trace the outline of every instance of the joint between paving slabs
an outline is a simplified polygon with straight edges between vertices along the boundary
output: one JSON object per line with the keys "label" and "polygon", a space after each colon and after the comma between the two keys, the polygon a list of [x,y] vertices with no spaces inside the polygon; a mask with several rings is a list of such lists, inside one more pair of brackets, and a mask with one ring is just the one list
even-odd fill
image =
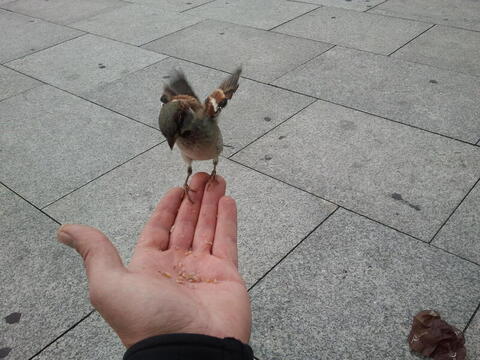
{"label": "joint between paving slabs", "polygon": [[[147,124],[129,116],[107,107],[104,105],[95,102],[78,94],[69,91],[52,84],[51,84],[20,71],[9,67],[8,65],[4,65],[4,66],[21,74],[31,78],[40,82],[44,85],[46,85],[66,93],[88,102],[126,118],[148,127],[157,131],[161,131],[159,129],[151,125]],[[162,61],[168,59],[166,58],[154,63],[149,65],[141,69],[126,74],[129,75],[145,69],[150,66],[154,65]],[[109,83],[110,84],[114,83],[122,79],[117,79]],[[23,92],[31,90],[32,89],[28,89]]]}
{"label": "joint between paving slabs", "polygon": [[456,257],[460,259],[471,263],[475,265],[480,266],[479,264],[472,260],[463,257],[457,254],[444,249],[419,238],[411,234],[405,232],[387,224],[385,224],[380,221],[358,212],[354,210],[338,204],[336,202],[323,197],[282,180],[244,164],[234,159],[228,159],[234,162],[249,169],[271,178],[284,184],[292,187],[303,192],[316,197],[322,200],[330,203],[334,205],[347,211],[367,219],[404,235],[412,239],[420,242],[428,246],[430,246]]}
{"label": "joint between paving slabs", "polygon": [[317,100],[323,101],[329,103],[343,107],[352,110],[356,111],[379,118],[416,129],[422,131],[439,136],[460,142],[472,146],[476,144],[444,134],[439,133],[410,124],[406,123],[396,120],[377,114],[373,113],[360,109],[355,108],[345,104],[339,103],[326,99],[321,98],[306,94],[276,85],[266,83],[248,78],[247,79],[275,87],[280,89],[289,91],[297,94],[314,98]]}
{"label": "joint between paving slabs", "polygon": [[430,244],[434,241],[435,237],[439,234],[442,229],[461,205],[477,185],[480,181],[480,177],[479,177],[467,192],[461,200],[453,210],[447,218],[441,225],[437,231],[435,233],[428,243]]}
{"label": "joint between paving slabs", "polygon": [[274,269],[282,262],[311,235],[314,232],[332,216],[340,207],[338,206],[329,214],[305,236],[294,246],[277,262],[268,270],[252,285],[250,287],[247,292],[249,292],[258,284]]}
{"label": "joint between paving slabs", "polygon": [[[8,66],[7,64],[14,61],[20,60],[31,55],[33,55],[37,53],[63,44],[72,40],[74,40],[84,36],[88,35],[89,33],[83,31],[82,33],[74,37],[67,39],[55,44],[37,50],[22,56],[18,57],[19,58],[10,59],[0,64],[12,70],[16,71],[20,73],[19,71]],[[39,81],[42,81],[31,76],[24,74],[25,75],[30,77]],[[79,31],[81,30],[75,29],[73,29]],[[40,19],[38,19],[42,21],[44,20]],[[57,25],[59,24],[54,24]]]}
{"label": "joint between paving slabs", "polygon": [[[174,34],[189,28],[202,23],[209,19],[204,19],[198,22],[184,27],[171,33],[161,36],[160,37],[149,41],[143,44],[137,46],[145,50],[147,50],[153,52],[159,53],[159,52],[152,50],[148,49],[144,49],[143,47],[151,43],[161,39],[163,38]],[[165,53],[161,53],[159,54],[163,54],[170,57],[172,56]],[[136,45],[128,44],[135,47]],[[102,35],[97,35],[100,36]],[[109,39],[112,40],[114,39]],[[113,40],[116,41],[118,40]],[[214,1],[216,0],[212,0]]]}
{"label": "joint between paving slabs", "polygon": [[[480,30],[469,28],[467,28],[455,25],[449,24],[443,24],[430,21],[426,21],[422,20],[409,18],[404,16],[390,14],[376,13],[372,13],[381,16],[404,20],[417,22],[421,23],[437,25],[446,27],[451,28],[469,31],[476,32],[480,32]],[[390,0],[387,0],[369,9],[363,12],[367,12],[380,5]]]}
{"label": "joint between paving slabs", "polygon": [[56,342],[65,335],[72,330],[89,317],[95,312],[97,312],[95,310],[91,310],[88,314],[83,317],[77,322],[66,330],[53,340],[36,353],[31,357],[27,360],[32,360],[53,344]]}
{"label": "joint between paving slabs", "polygon": [[480,302],[472,315],[468,321],[466,325],[463,330],[463,333],[465,333],[468,328],[477,314],[479,313],[480,306]]}
{"label": "joint between paving slabs", "polygon": [[71,194],[84,187],[100,178],[122,166],[138,157],[144,154],[165,142],[165,140],[161,142],[160,142],[141,152],[121,163],[101,174],[94,178],[81,185],[58,198],[52,201],[46,205],[41,208],[45,209],[50,206]]}
{"label": "joint between paving slabs", "polygon": [[[268,85],[273,86],[272,83],[276,81],[286,75],[296,70],[302,66],[315,59],[323,55],[338,46],[335,44],[331,44],[332,46],[318,54],[307,60],[298,65],[272,80],[268,83]],[[302,95],[306,96],[310,96],[308,95],[302,94]],[[329,43],[324,43],[327,44]],[[287,90],[290,91],[292,90]]]}
{"label": "joint between paving slabs", "polygon": [[40,212],[59,225],[62,225],[61,222],[60,222],[47,213],[39,207],[34,204],[11,188],[4,183],[0,181],[0,184],[20,198],[26,202]]}
{"label": "joint between paving slabs", "polygon": [[478,263],[474,261],[457,254],[431,243],[426,243],[430,246],[434,248],[442,251],[446,253],[454,256],[464,261],[466,261],[473,264],[477,266],[480,266],[480,263]]}
{"label": "joint between paving slabs", "polygon": [[[309,1],[295,0],[286,0],[286,2],[302,3],[303,4],[317,5],[319,4],[308,2]],[[323,7],[321,4],[319,7]]]}
{"label": "joint between paving slabs", "polygon": [[401,230],[395,228],[389,225],[383,223],[366,215],[346,207],[335,202],[327,198],[323,197],[292,184],[256,169],[240,162],[234,159],[228,159],[234,162],[249,169],[271,178],[284,184],[292,187],[303,192],[335,205],[336,206],[350,212],[363,217],[369,220],[389,228],[395,231],[410,237],[425,244],[429,243],[413,235],[407,233]]}
{"label": "joint between paving slabs", "polygon": [[[121,166],[161,144],[166,141],[164,140],[139,153],[125,161],[117,165],[103,173],[92,179],[88,181],[80,186],[45,205],[41,208],[36,206],[21,196],[17,194],[33,206],[53,220],[60,225],[62,224],[42,210],[45,209],[49,206],[94,181]],[[102,105],[83,97],[63,89],[51,84],[45,82],[39,79],[34,78],[22,72],[12,69],[23,75],[27,76],[40,82],[45,85],[50,86],[64,92],[100,107],[143,125],[155,130],[159,132],[159,130],[153,126],[144,123],[119,112]],[[21,93],[23,93],[32,89],[28,89]],[[164,58],[158,62],[165,60]],[[145,68],[138,70],[139,71],[145,69]],[[15,96],[20,94],[16,94]]]}
{"label": "joint between paving slabs", "polygon": [[395,50],[387,55],[389,57],[399,50],[406,46],[427,32],[431,29],[435,27],[436,25],[437,24],[433,24],[425,30],[420,33],[408,41],[404,44],[399,47]]}
{"label": "joint between paving slabs", "polygon": [[367,12],[387,2],[389,0],[385,0],[375,5],[370,7],[363,11],[363,12]]}
{"label": "joint between paving slabs", "polygon": [[200,7],[201,7],[208,4],[213,2],[217,0],[211,0],[209,1],[208,1],[204,3],[191,7],[191,8],[180,11],[179,13],[184,13],[197,8]]}
{"label": "joint between paving slabs", "polygon": [[[470,77],[476,78],[480,77],[480,75],[477,75],[456,70],[452,69],[449,69],[430,64],[422,63],[420,62],[402,58],[395,58],[396,60],[407,63],[425,66],[430,68],[453,73]],[[378,56],[388,57],[395,52],[401,48],[396,49],[395,51],[390,54],[386,55],[381,53],[377,53],[369,50],[355,48],[350,46],[344,45],[335,44],[335,47],[343,48],[357,51]],[[328,43],[311,39],[303,38],[296,36],[292,35],[288,35],[288,36],[319,42],[326,44],[330,44]],[[469,29],[461,29],[463,30],[470,31]],[[432,24],[434,25],[430,27],[432,27],[439,24]],[[424,33],[417,35],[417,37],[423,34]],[[428,24],[432,25],[431,23],[424,23]],[[409,20],[408,18],[404,20]],[[406,45],[405,43],[402,47]],[[289,70],[286,74],[290,72]],[[429,29],[424,30],[428,31]],[[278,79],[272,80],[274,81]]]}
{"label": "joint between paving slabs", "polygon": [[265,136],[266,135],[280,126],[304,110],[317,101],[318,100],[313,100],[305,106],[300,109],[290,116],[262,134],[244,146],[227,157],[229,159],[238,153],[254,143]]}
{"label": "joint between paving slabs", "polygon": [[[281,26],[297,19],[314,11],[322,7],[323,6],[316,6],[316,7],[304,13],[294,17],[294,18],[288,20],[269,29],[267,30],[270,31],[271,31]],[[312,5],[314,5],[313,3]]]}
{"label": "joint between paving slabs", "polygon": [[[2,103],[2,102],[17,96],[22,95],[27,92],[29,91],[45,85],[44,83],[39,83],[41,84],[36,84],[36,85],[32,87],[19,92],[2,99],[0,99],[0,103]],[[19,72],[16,72],[22,75],[27,76],[31,79],[38,81],[37,79]],[[14,69],[8,68],[9,69],[13,71],[15,71]]]}

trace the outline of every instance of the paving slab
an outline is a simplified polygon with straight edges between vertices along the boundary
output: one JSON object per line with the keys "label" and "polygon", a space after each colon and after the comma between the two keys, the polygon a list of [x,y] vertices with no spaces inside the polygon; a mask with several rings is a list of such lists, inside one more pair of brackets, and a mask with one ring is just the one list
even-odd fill
{"label": "paving slab", "polygon": [[117,0],[84,0],[80,1],[76,0],[18,0],[5,4],[3,8],[19,13],[46,20],[59,24],[67,24],[84,19],[97,14],[103,12],[128,4],[128,2]]}
{"label": "paving slab", "polygon": [[151,7],[155,7],[167,10],[178,11],[178,12],[185,11],[189,9],[193,8],[212,1],[213,0],[180,0],[182,1],[174,0],[127,0],[131,3],[134,3]]}
{"label": "paving slab", "polygon": [[477,263],[480,264],[480,184],[477,184],[470,194],[466,198],[434,239],[433,244]]}
{"label": "paving slab", "polygon": [[[72,250],[57,243],[55,239],[55,233],[58,225],[53,221],[2,185],[0,185],[0,226],[2,233],[0,240],[0,290],[2,297],[0,304],[1,313],[0,332],[0,348],[10,350],[6,359],[28,359],[75,323],[90,310],[86,282],[84,278],[82,261]],[[10,321],[6,322],[5,317],[9,317]]]}
{"label": "paving slab", "polygon": [[[127,76],[117,81],[100,87],[86,94],[86,98],[151,126],[158,128],[158,117],[163,86],[175,68],[183,71],[202,102],[229,74],[177,59],[169,58]],[[224,148],[223,155],[227,156],[232,154],[314,101],[312,98],[301,95],[245,79],[241,79],[239,88],[221,115],[220,124],[223,134],[224,141],[228,146]]]}
{"label": "paving slab", "polygon": [[480,12],[480,2],[468,0],[459,0],[455,1],[445,0],[432,0],[428,1],[420,0],[388,0],[370,11],[376,13],[412,19],[446,25],[455,26],[475,30],[480,30],[480,19],[478,15]]}
{"label": "paving slab", "polygon": [[58,25],[46,22],[42,20],[21,15],[0,9],[0,32],[2,35],[0,38],[0,63],[4,63],[38,51],[70,39],[80,36],[84,32]]}
{"label": "paving slab", "polygon": [[[336,206],[225,159],[221,159],[217,172],[227,180],[228,193],[237,200],[239,221],[238,234],[240,269],[249,287],[253,284],[329,214],[334,210]],[[177,151],[172,152],[165,143],[147,152],[46,208],[46,212],[56,217],[63,222],[83,223],[98,227],[108,235],[119,249],[124,259],[128,259],[140,231],[159,200],[169,188],[183,184],[186,168]],[[210,172],[212,167],[211,161],[198,163],[194,162],[194,172],[202,170]]]}
{"label": "paving slab", "polygon": [[442,26],[436,26],[431,29],[395,53],[393,56],[398,58],[435,66],[442,68],[465,73],[476,76],[480,76],[480,32],[466,30]]}
{"label": "paving slab", "polygon": [[480,83],[477,78],[427,66],[376,55],[355,50],[336,47],[280,78],[273,83],[279,86],[391,119],[469,142],[475,143],[480,136],[480,103],[477,96],[480,92]]}
{"label": "paving slab", "polygon": [[253,330],[252,343],[256,356],[260,359],[379,359],[419,359],[411,354],[406,341],[413,317],[417,312],[426,309],[435,309],[451,324],[462,329],[474,312],[480,296],[480,267],[422,243],[367,219],[344,210],[338,210],[251,291],[253,312]]}
{"label": "paving slab", "polygon": [[424,240],[430,240],[480,176],[480,148],[459,142],[326,102],[319,100],[231,158],[260,171],[353,210]]}
{"label": "paving slab", "polygon": [[388,55],[430,27],[429,24],[378,15],[333,7],[322,7],[276,28],[274,31],[287,34],[353,48]]}
{"label": "paving slab", "polygon": [[29,89],[33,88],[42,84],[42,83],[36,80],[12,70],[3,66],[0,66],[0,101],[4,99]]}
{"label": "paving slab", "polygon": [[307,0],[308,3],[316,4],[325,6],[336,7],[355,10],[360,11],[364,11],[369,9],[385,1],[386,0]]}
{"label": "paving slab", "polygon": [[86,35],[18,60],[8,63],[9,67],[63,89],[80,95],[103,84],[117,80],[129,73],[143,68],[165,58],[165,56],[133,46],[121,43],[93,35]]}
{"label": "paving slab", "polygon": [[156,144],[161,141],[160,132],[69,94],[48,86],[41,86],[0,102],[0,141],[2,148],[0,166],[0,181],[36,205],[42,207]]}
{"label": "paving slab", "polygon": [[[93,17],[74,23],[71,26],[85,31],[135,45],[142,45],[159,38],[201,21],[201,18],[191,16],[161,9],[133,4],[107,12],[102,13]],[[124,26],[127,22],[130,26]]]}
{"label": "paving slab", "polygon": [[226,21],[242,25],[250,26],[267,30],[272,28],[303,14],[316,8],[318,6],[304,3],[281,0],[265,0],[261,1],[251,0],[216,0],[186,12],[188,14],[204,18],[215,19],[221,21]]}
{"label": "paving slab", "polygon": [[293,37],[229,23],[207,20],[193,26],[147,44],[144,48],[166,54],[225,71],[232,71],[232,67],[243,65],[244,69],[243,76],[266,82],[271,81],[296,67],[302,63],[327,50],[332,45]]}
{"label": "paving slab", "polygon": [[467,359],[472,360],[480,358],[480,343],[478,340],[480,337],[480,314],[478,310],[476,315],[470,324],[465,334],[465,341],[467,352]]}
{"label": "paving slab", "polygon": [[95,313],[54,343],[35,358],[35,360],[52,359],[75,360],[118,360],[122,358],[126,350],[112,329],[107,324],[99,314]]}

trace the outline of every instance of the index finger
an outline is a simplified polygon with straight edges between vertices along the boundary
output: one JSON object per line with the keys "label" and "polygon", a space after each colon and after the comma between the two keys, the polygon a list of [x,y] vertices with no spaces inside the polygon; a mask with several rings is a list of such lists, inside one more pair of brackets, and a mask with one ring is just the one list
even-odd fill
{"label": "index finger", "polygon": [[183,198],[184,191],[183,188],[175,187],[168,192],[160,201],[147,223],[146,223],[137,243],[137,247],[140,246],[150,247],[161,250],[167,250],[169,243],[170,231],[173,225]]}

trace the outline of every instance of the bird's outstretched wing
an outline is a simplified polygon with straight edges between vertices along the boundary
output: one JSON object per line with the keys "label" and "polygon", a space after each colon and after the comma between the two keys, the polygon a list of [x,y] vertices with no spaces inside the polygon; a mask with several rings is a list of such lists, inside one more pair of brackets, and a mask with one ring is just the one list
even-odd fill
{"label": "bird's outstretched wing", "polygon": [[165,86],[164,90],[164,94],[170,97],[181,95],[187,95],[195,98],[198,102],[198,98],[194,92],[192,88],[188,82],[183,72],[179,70],[176,70],[173,75],[168,85]]}
{"label": "bird's outstretched wing", "polygon": [[242,69],[239,67],[229,77],[220,84],[218,88],[213,91],[207,98],[204,103],[205,103],[205,110],[207,115],[212,118],[216,118],[220,113],[222,109],[226,106],[228,102],[233,96],[239,86],[238,82],[239,80]]}
{"label": "bird's outstretched wing", "polygon": [[238,88],[239,84],[238,83],[242,70],[241,66],[235,70],[236,71],[220,84],[219,89],[221,89],[225,95],[226,99],[230,100]]}

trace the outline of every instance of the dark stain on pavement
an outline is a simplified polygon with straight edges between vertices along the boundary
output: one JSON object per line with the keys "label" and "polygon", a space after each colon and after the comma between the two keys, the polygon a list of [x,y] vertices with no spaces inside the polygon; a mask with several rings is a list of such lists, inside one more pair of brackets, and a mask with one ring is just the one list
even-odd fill
{"label": "dark stain on pavement", "polygon": [[13,312],[4,318],[7,323],[10,324],[14,324],[19,322],[21,317],[21,313],[17,312]]}
{"label": "dark stain on pavement", "polygon": [[12,349],[8,347],[3,347],[5,348],[0,348],[0,359],[3,358],[7,357],[9,353],[10,353]]}
{"label": "dark stain on pavement", "polygon": [[422,210],[421,209],[420,206],[413,204],[404,199],[403,198],[401,194],[397,193],[392,193],[391,196],[394,200],[400,201],[412,208],[418,211]]}

